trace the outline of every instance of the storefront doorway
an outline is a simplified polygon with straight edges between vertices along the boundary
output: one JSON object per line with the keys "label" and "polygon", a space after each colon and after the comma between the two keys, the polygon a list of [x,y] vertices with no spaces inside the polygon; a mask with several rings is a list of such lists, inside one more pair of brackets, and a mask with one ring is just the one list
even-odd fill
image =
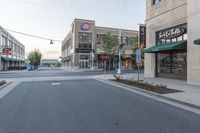
{"label": "storefront doorway", "polygon": [[89,61],[87,60],[80,60],[79,63],[79,68],[82,69],[89,69],[90,68],[89,65]]}

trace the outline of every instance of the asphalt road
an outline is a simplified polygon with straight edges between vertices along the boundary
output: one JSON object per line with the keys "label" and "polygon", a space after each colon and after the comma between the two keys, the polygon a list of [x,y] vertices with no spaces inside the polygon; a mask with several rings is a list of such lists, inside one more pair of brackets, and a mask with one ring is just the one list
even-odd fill
{"label": "asphalt road", "polygon": [[[23,82],[19,85],[5,97],[0,102],[0,133],[200,133],[200,116],[184,110],[153,100],[147,98],[131,92],[105,84],[95,80],[74,80],[70,81],[59,81],[27,82]],[[59,84],[51,84],[53,83],[61,83]]]}
{"label": "asphalt road", "polygon": [[[75,72],[71,71],[71,72],[65,70],[59,69],[38,69],[40,70],[28,71],[12,71],[0,72],[0,78],[17,78],[40,77],[53,77],[70,76],[78,76],[95,75],[100,75],[104,74],[104,71],[85,71]],[[125,70],[121,72],[126,73],[134,73],[138,71],[129,70]],[[115,70],[111,71],[106,71],[106,74],[112,74],[117,73],[117,71],[113,71]]]}

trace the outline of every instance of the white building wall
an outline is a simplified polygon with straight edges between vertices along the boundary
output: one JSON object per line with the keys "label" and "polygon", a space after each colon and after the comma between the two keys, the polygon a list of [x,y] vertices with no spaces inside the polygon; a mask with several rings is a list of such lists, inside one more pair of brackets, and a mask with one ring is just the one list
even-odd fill
{"label": "white building wall", "polygon": [[200,0],[188,0],[188,77],[188,83],[191,84],[196,84],[200,85],[200,75],[200,45],[196,45],[192,42],[197,39],[200,38],[200,4]]}

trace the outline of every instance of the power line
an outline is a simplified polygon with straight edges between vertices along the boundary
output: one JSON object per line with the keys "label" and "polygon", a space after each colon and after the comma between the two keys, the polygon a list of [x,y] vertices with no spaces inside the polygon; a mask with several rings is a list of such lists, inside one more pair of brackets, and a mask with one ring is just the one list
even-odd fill
{"label": "power line", "polygon": [[58,40],[54,39],[56,40],[52,39],[43,37],[35,35],[30,34],[17,31],[9,29],[5,29],[8,31],[12,32],[23,35],[35,38],[46,40],[56,42],[63,42],[60,40]]}

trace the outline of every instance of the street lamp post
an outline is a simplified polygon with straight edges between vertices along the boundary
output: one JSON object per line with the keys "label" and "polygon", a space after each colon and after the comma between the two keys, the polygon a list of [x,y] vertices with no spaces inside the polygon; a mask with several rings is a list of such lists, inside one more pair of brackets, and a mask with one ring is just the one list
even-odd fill
{"label": "street lamp post", "polygon": [[122,74],[121,69],[121,50],[125,44],[123,42],[121,45],[120,43],[118,50],[119,60],[118,64],[119,62],[118,66],[119,64],[117,74],[120,74],[118,75]]}
{"label": "street lamp post", "polygon": [[90,54],[91,60],[91,70],[94,70],[94,54],[93,50]]}

